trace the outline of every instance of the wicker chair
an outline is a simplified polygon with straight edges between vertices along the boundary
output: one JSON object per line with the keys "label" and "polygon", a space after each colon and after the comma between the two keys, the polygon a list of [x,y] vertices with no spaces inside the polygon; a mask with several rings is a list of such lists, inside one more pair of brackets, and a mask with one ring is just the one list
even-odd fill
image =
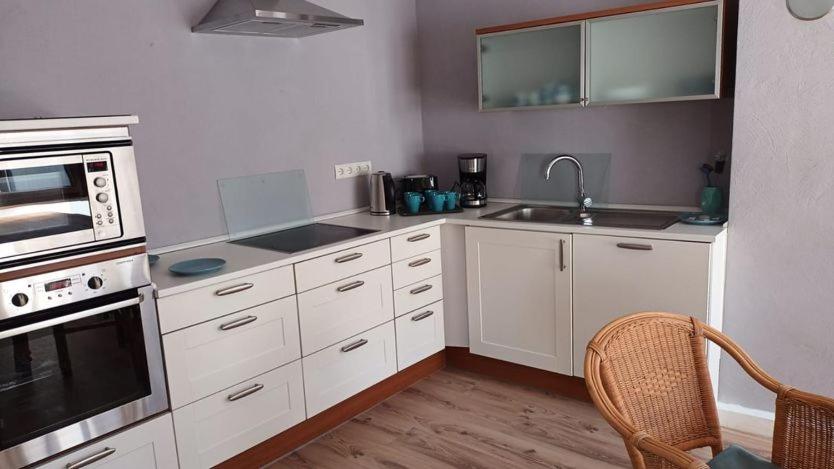
{"label": "wicker chair", "polygon": [[783,469],[834,469],[834,400],[797,390],[782,384],[766,373],[740,348],[726,336],[694,318],[666,313],[640,313],[621,318],[604,327],[589,343],[585,363],[585,376],[588,389],[595,404],[606,420],[622,435],[634,469],[708,468],[707,464],[687,452],[692,449],[710,447],[714,456],[723,450],[722,436],[706,360],[706,339],[717,344],[738,362],[749,375],[764,387],[776,393],[776,417],[773,441],[772,462]]}

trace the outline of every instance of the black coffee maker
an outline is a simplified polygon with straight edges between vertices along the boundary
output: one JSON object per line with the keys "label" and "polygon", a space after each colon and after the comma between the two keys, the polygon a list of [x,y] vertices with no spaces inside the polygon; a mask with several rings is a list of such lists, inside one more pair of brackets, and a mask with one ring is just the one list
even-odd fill
{"label": "black coffee maker", "polygon": [[461,206],[465,208],[475,208],[487,206],[487,191],[486,187],[487,171],[487,154],[464,154],[458,156],[460,179]]}

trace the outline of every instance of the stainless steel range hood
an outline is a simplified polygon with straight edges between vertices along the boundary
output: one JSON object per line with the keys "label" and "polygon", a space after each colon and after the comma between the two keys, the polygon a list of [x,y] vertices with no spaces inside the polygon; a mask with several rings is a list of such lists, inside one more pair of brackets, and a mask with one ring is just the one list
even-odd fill
{"label": "stainless steel range hood", "polygon": [[364,25],[364,20],[347,17],[304,0],[218,0],[201,22],[192,28],[193,32],[206,33],[294,38],[304,37]]}

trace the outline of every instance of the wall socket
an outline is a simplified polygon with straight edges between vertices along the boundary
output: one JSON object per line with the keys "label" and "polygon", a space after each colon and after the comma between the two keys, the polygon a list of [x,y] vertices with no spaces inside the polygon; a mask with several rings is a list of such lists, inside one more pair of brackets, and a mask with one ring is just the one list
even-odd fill
{"label": "wall socket", "polygon": [[365,161],[363,162],[358,162],[335,165],[335,176],[337,180],[340,179],[352,178],[361,176],[370,175],[372,171],[372,161]]}

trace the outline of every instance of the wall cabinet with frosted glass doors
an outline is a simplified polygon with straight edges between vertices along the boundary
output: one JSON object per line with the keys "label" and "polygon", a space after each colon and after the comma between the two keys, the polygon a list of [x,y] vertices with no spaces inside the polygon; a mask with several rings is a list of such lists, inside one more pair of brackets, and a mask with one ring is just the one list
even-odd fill
{"label": "wall cabinet with frosted glass doors", "polygon": [[714,99],[722,97],[725,74],[725,21],[728,5],[735,0],[671,0],[662,2],[487,28],[477,29],[480,111],[534,109],[651,102]]}

